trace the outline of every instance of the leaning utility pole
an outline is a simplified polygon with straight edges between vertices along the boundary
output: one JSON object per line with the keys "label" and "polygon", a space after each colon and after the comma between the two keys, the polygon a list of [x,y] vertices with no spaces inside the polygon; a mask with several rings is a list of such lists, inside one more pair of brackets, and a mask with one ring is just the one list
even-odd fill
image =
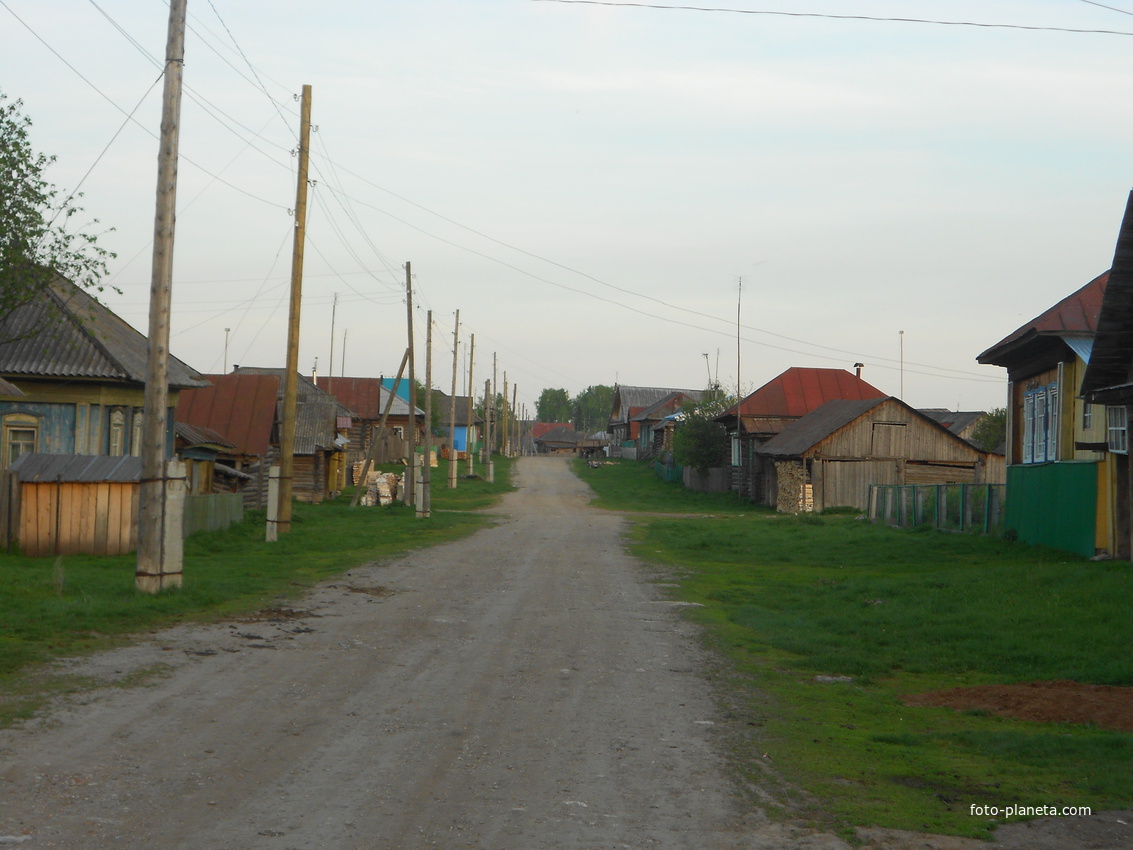
{"label": "leaning utility pole", "polygon": [[149,346],[144,397],[142,452],[142,477],[139,494],[139,515],[135,586],[144,592],[157,593],[164,589],[182,586],[182,543],[180,505],[168,506],[169,496],[184,488],[183,473],[171,481],[166,461],[169,415],[168,392],[168,363],[178,152],[187,0],[171,0],[168,27],[153,253],[148,342]]}
{"label": "leaning utility pole", "polygon": [[[458,357],[460,312],[458,308],[456,312],[453,343],[452,395],[450,409],[450,460],[448,468],[448,485],[449,489],[455,489],[457,485],[458,460],[455,447],[456,441],[457,375],[459,363]],[[467,429],[466,431],[466,449],[467,447]]]}
{"label": "leaning utility pole", "polygon": [[[275,520],[275,535],[268,531],[268,540],[276,540],[276,535],[289,533],[291,527],[295,438],[298,383],[298,357],[302,290],[308,179],[311,106],[311,85],[304,85],[302,89],[298,170],[287,347],[283,392],[282,419],[280,434],[280,464],[278,514]],[[269,527],[273,521],[269,515]]]}
{"label": "leaning utility pole", "polygon": [[475,334],[470,334],[470,346],[468,376],[468,383],[469,393],[468,400],[469,408],[468,412],[469,418],[469,426],[467,446],[467,475],[471,478],[474,474],[474,455],[473,446],[471,438],[472,434],[472,429],[473,407],[472,402],[475,392],[475,385],[473,381]]}
{"label": "leaning utility pole", "polygon": [[406,505],[415,506],[415,470],[416,448],[416,392],[414,362],[414,340],[411,263],[407,261],[405,265],[406,281],[407,326],[409,358],[408,366],[409,370],[409,432],[407,458],[407,469],[404,478],[403,496]]}

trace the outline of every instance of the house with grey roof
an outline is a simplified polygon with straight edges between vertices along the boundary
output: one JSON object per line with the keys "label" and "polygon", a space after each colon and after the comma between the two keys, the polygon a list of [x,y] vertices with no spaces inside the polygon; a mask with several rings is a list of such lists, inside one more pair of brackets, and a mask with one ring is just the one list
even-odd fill
{"label": "house with grey roof", "polygon": [[[148,339],[81,288],[57,275],[37,297],[0,318],[0,468],[9,467],[19,456],[30,453],[123,456],[140,454]],[[174,444],[173,412],[180,390],[206,385],[197,373],[172,355],[169,359],[169,403],[167,453],[172,456]]]}

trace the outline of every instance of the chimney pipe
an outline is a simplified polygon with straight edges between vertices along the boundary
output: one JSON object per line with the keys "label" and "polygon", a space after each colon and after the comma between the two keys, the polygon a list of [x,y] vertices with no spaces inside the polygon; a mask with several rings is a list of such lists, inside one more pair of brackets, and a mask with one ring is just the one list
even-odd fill
{"label": "chimney pipe", "polygon": [[865,364],[859,362],[854,364],[856,372],[856,377],[860,380],[862,370]]}

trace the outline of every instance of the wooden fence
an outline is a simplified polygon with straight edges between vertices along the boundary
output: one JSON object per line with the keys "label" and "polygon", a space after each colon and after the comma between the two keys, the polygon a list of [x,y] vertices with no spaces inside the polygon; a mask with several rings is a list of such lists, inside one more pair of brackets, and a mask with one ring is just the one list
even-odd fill
{"label": "wooden fence", "polygon": [[870,485],[868,515],[872,522],[881,522],[894,527],[910,528],[926,525],[941,529],[987,534],[1000,533],[1003,529],[1005,498],[1005,484],[940,484],[936,485]]}
{"label": "wooden fence", "polygon": [[[0,475],[0,547],[10,552],[15,545],[25,555],[35,557],[63,554],[122,555],[136,550],[138,518],[138,482],[19,482],[13,474]],[[243,520],[242,498],[238,493],[185,497],[184,535],[201,530],[216,530]]]}

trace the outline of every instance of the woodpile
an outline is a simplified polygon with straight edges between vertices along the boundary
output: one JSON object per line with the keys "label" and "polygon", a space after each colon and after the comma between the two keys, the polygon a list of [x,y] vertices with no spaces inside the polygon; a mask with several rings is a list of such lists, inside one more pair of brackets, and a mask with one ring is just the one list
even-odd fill
{"label": "woodpile", "polygon": [[[380,505],[384,506],[390,504],[397,499],[402,477],[394,473],[382,472],[372,469],[367,474],[365,482],[358,486],[364,486],[365,490],[358,503],[365,506]],[[357,483],[362,473],[363,462],[359,462],[354,465],[354,478]]]}
{"label": "woodpile", "polygon": [[805,467],[802,462],[795,461],[775,462],[778,484],[777,511],[784,513],[796,513],[813,510],[812,487],[807,481],[808,475]]}

